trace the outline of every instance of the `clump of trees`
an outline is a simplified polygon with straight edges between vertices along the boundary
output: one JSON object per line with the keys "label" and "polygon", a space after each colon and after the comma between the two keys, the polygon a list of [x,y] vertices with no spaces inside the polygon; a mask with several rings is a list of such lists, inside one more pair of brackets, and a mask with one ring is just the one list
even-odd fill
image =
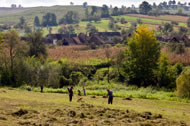
{"label": "clump of trees", "polygon": [[86,27],[86,31],[89,33],[93,33],[93,34],[98,32],[98,29],[90,23],[88,23]]}
{"label": "clump of trees", "polygon": [[73,11],[68,11],[64,17],[59,20],[59,24],[75,24],[79,23],[80,18],[79,17],[77,13]]}
{"label": "clump of trees", "polygon": [[45,27],[50,26],[57,26],[57,19],[56,14],[52,13],[48,13],[44,15],[42,19],[42,24],[41,25]]}
{"label": "clump of trees", "polygon": [[[107,11],[108,7],[106,6],[104,6],[101,10],[102,14],[99,13],[99,8],[95,6],[92,6],[91,8],[91,12],[89,12],[89,8],[86,8],[85,11],[85,19],[82,20],[87,21],[91,21],[89,22],[93,21],[97,22],[101,20],[101,15],[102,17],[106,16],[110,16],[108,15],[109,13],[108,9]],[[106,12],[103,12],[103,10],[106,10]]]}
{"label": "clump of trees", "polygon": [[57,31],[61,34],[74,34],[75,32],[75,30],[73,26],[71,25],[63,27],[62,27]]}
{"label": "clump of trees", "polygon": [[167,55],[163,54],[160,53],[160,47],[158,41],[157,41],[155,36],[154,31],[147,29],[149,28],[144,25],[140,25],[136,30],[137,31],[133,33],[132,37],[128,39],[128,45],[127,49],[125,53],[125,63],[121,66],[123,66],[123,72],[121,72],[123,77],[127,80],[129,84],[134,84],[140,87],[141,86],[145,86],[145,87],[150,85],[162,87],[166,87],[171,89],[176,87],[176,85],[175,81],[183,69],[183,66],[179,64],[174,65],[174,66],[170,65]]}
{"label": "clump of trees", "polygon": [[[108,25],[109,29],[113,30],[111,31],[116,31],[121,29],[122,28],[118,25],[117,24],[118,20],[117,22],[117,18],[116,21],[114,18],[110,18],[109,24]],[[126,22],[127,21],[123,21],[122,23]]]}

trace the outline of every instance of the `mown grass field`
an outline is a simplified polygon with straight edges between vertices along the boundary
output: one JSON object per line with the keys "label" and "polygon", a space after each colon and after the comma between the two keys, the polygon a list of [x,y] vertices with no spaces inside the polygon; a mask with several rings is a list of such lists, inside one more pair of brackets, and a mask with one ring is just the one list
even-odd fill
{"label": "mown grass field", "polygon": [[97,96],[94,97],[90,96],[79,96],[75,95],[72,103],[69,102],[67,94],[45,93],[26,91],[18,89],[6,88],[0,88],[0,125],[4,126],[31,125],[54,125],[58,126],[65,125],[74,125],[87,126],[96,125],[100,126],[105,125],[116,125],[123,126],[127,125],[131,126],[146,125],[150,125],[155,126],[159,125],[176,126],[183,125],[185,121],[186,125],[190,125],[190,108],[189,103],[178,102],[158,100],[154,100],[140,99],[134,98],[130,101],[119,98],[114,98],[114,105],[107,105],[107,99]]}

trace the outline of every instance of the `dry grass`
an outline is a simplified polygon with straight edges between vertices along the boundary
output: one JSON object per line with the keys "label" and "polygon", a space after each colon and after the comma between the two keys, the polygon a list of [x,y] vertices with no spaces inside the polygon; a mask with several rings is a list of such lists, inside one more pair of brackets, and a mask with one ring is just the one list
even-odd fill
{"label": "dry grass", "polygon": [[[59,46],[61,47],[57,47],[54,49],[48,49],[48,53],[50,58],[54,60],[59,60],[57,59],[65,58],[69,59],[73,61],[87,61],[91,59],[96,59],[105,60],[106,58],[105,48],[101,48],[96,50],[89,50],[87,46]],[[169,51],[168,49],[164,48],[161,51],[168,54],[169,58],[169,59],[172,65],[173,64],[180,63],[187,66],[188,65],[190,65],[190,49],[186,49],[186,52],[183,54],[176,54]],[[124,47],[122,48],[112,47],[114,48],[109,48],[110,56],[114,58],[118,56],[116,55],[121,51],[125,49]]]}
{"label": "dry grass", "polygon": [[185,53],[181,54],[176,54],[169,51],[168,49],[164,48],[163,47],[162,52],[163,52],[168,54],[169,58],[169,59],[172,65],[173,64],[180,63],[186,66],[189,65],[190,65],[190,50],[188,49],[186,49]]}
{"label": "dry grass", "polygon": [[[54,59],[52,60],[57,60],[63,58],[67,58],[71,60],[76,61],[81,60],[86,61],[90,59],[95,58],[104,60],[106,57],[105,50],[106,50],[105,48],[101,48],[96,50],[89,50],[87,46],[59,46],[61,47],[57,47],[54,49],[48,49],[48,53],[50,58]],[[111,56],[112,57],[116,57],[116,56],[120,51],[121,50],[125,49],[123,48],[110,48],[108,49]]]}
{"label": "dry grass", "polygon": [[157,17],[153,16],[144,15],[138,14],[128,14],[128,16],[132,16],[142,18],[154,19],[158,20],[169,21],[174,21],[178,22],[187,23],[188,17],[184,16],[170,15],[165,15]]}

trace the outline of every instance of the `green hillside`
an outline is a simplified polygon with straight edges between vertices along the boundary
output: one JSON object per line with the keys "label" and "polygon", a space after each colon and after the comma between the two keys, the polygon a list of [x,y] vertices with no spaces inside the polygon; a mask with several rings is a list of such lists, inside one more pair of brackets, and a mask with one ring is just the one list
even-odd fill
{"label": "green hillside", "polygon": [[54,13],[58,16],[57,17],[58,20],[63,17],[66,13],[67,12],[73,10],[71,11],[76,11],[80,17],[83,17],[84,15],[84,8],[83,8],[80,6],[54,6],[50,7],[42,7],[26,8],[17,9],[5,8],[0,8],[0,24],[13,24],[18,23],[19,18],[22,16],[24,16],[28,23],[29,22],[33,22],[34,17],[37,16],[41,19],[43,15],[49,12]]}

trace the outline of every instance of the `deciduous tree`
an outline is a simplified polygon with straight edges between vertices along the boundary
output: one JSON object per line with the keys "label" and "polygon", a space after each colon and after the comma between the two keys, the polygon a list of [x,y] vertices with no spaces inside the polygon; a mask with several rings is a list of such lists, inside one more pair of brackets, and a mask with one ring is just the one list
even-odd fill
{"label": "deciduous tree", "polygon": [[136,84],[139,86],[141,85],[144,86],[148,86],[153,80],[154,76],[153,71],[157,68],[158,64],[157,65],[160,54],[160,52],[159,45],[153,30],[149,30],[148,26],[142,25],[136,29],[136,31],[130,39],[129,37],[128,43],[128,47],[126,53],[127,58],[126,61],[125,67],[125,71],[128,76],[128,77],[131,82],[131,83]]}

